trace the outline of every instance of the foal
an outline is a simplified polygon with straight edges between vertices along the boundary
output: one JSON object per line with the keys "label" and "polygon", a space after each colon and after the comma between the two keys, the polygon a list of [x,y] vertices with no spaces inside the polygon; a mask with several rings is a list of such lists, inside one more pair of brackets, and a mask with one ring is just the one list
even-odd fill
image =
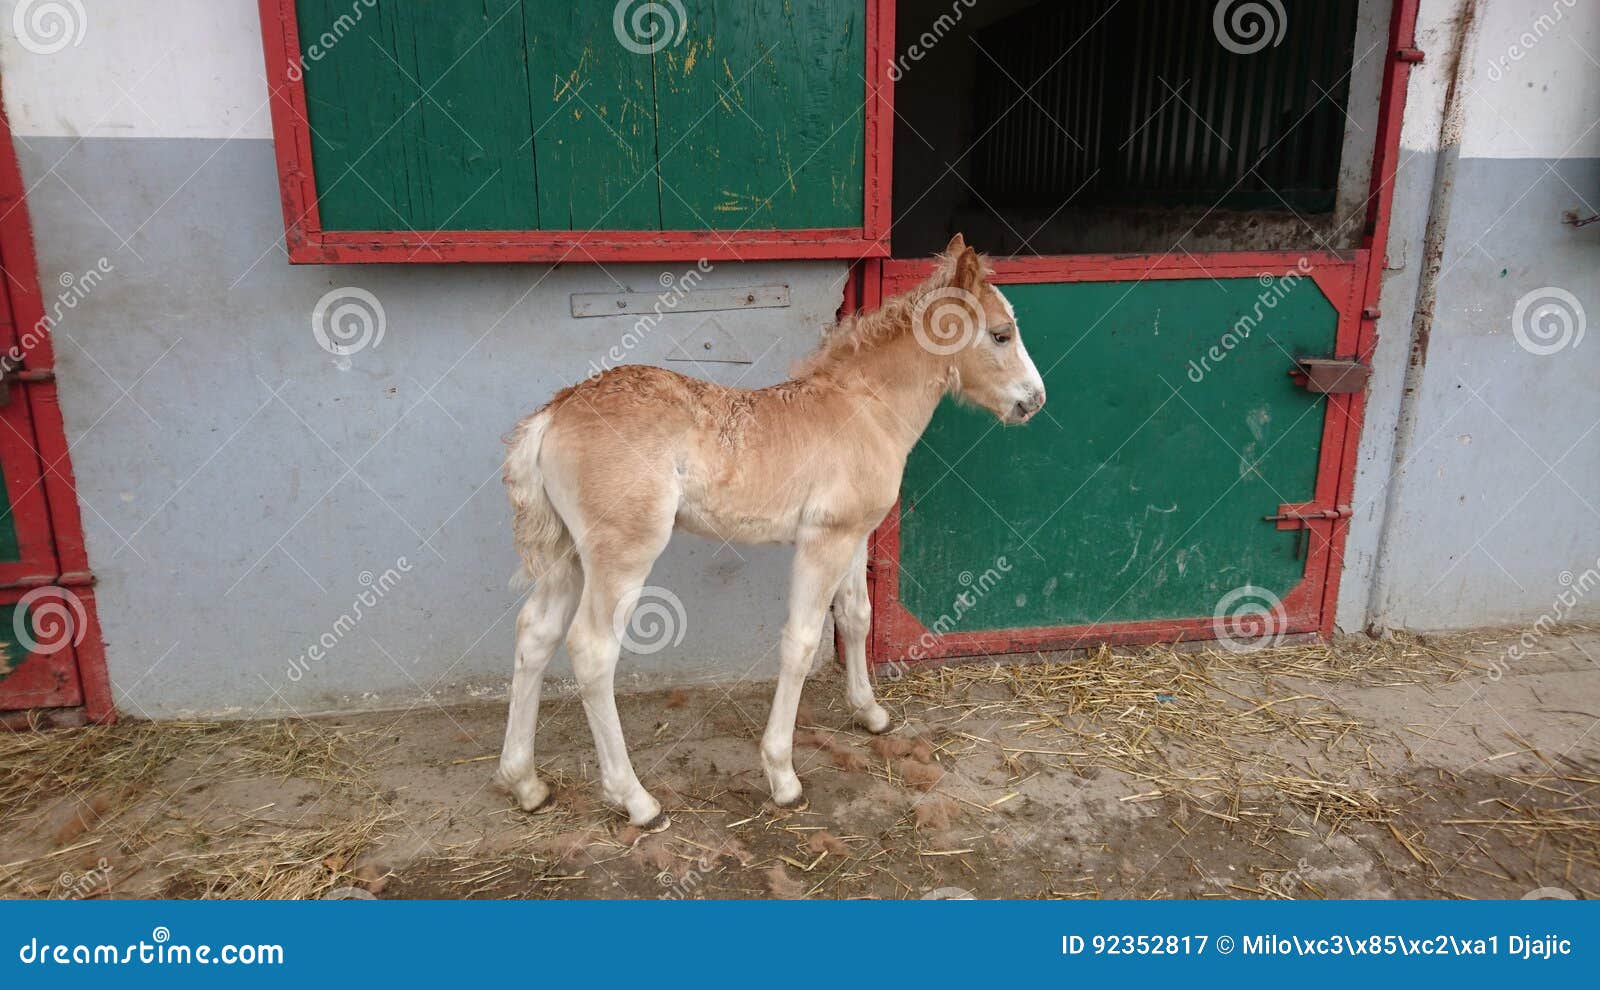
{"label": "foal", "polygon": [[504,479],[514,511],[514,539],[534,591],[518,615],[510,712],[497,777],[527,811],[539,810],[551,801],[551,791],[536,773],[533,742],[543,673],[563,634],[598,752],[604,797],[638,827],[657,832],[670,824],[660,804],[640,785],[627,752],[612,689],[621,636],[652,567],[675,527],[722,540],[796,545],[787,621],[782,631],[779,681],[760,753],[773,801],[784,808],[800,805],[802,788],[792,764],[792,740],[800,694],[830,603],[844,644],[847,698],[856,722],[873,734],[888,731],[890,717],[874,698],[864,654],[870,615],[866,578],[866,539],[897,500],[906,459],[945,394],[982,406],[1007,423],[1026,423],[1045,403],[1044,385],[1022,342],[1011,305],[988,281],[985,261],[957,235],[949,244],[934,275],[920,287],[835,326],[791,381],[760,390],[730,389],[651,366],[622,366],[563,390],[539,411],[521,421],[509,437]]}

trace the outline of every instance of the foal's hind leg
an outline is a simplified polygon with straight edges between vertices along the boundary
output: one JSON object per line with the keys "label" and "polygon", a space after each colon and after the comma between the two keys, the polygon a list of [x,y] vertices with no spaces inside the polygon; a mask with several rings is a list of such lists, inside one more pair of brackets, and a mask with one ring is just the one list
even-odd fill
{"label": "foal's hind leg", "polygon": [[801,803],[801,783],[793,768],[792,756],[795,721],[803,684],[819,641],[826,610],[851,558],[856,542],[856,535],[829,530],[803,532],[796,545],[788,618],[782,632],[779,682],[761,747],[763,763],[773,801],[781,807],[794,807]]}
{"label": "foal's hind leg", "polygon": [[614,695],[614,676],[620,653],[619,634],[659,551],[666,541],[662,538],[661,545],[650,548],[633,547],[604,562],[586,556],[584,586],[578,610],[567,638],[569,653],[599,757],[603,794],[608,802],[625,810],[631,823],[653,833],[667,828],[670,821],[660,805],[641,785],[629,758]]}
{"label": "foal's hind leg", "polygon": [[581,571],[571,546],[567,546],[564,555],[550,565],[519,613],[516,626],[515,664],[505,739],[496,777],[515,796],[523,810],[534,811],[550,803],[551,789],[540,779],[535,768],[534,742],[542,683],[546,667],[572,619],[582,587]]}
{"label": "foal's hind leg", "polygon": [[855,554],[833,599],[832,610],[843,642],[846,671],[846,695],[856,723],[874,734],[888,731],[890,721],[888,713],[876,702],[867,668],[865,645],[871,618],[871,608],[866,579],[867,541],[865,537],[857,546]]}

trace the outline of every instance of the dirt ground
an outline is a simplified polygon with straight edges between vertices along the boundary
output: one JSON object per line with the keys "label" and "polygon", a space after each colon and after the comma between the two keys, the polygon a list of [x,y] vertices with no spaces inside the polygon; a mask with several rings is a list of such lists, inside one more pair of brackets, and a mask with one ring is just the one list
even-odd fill
{"label": "dirt ground", "polygon": [[1523,897],[1600,895],[1600,632],[1570,628],[1540,639],[1524,660],[1503,660],[1519,629],[1381,642],[1363,637],[1242,654],[1123,648],[1080,656],[976,662],[879,679],[880,696],[898,722],[892,734],[875,738],[850,726],[838,672],[825,668],[807,684],[796,754],[810,809],[783,813],[766,802],[757,750],[770,684],[625,695],[619,702],[640,777],[673,815],[669,831],[642,837],[599,804],[593,749],[579,702],[557,685],[548,692],[537,745],[542,769],[558,786],[554,811],[527,816],[491,782],[505,706],[489,704],[319,719],[237,723],[144,723],[0,735],[0,895],[12,897],[759,898]]}

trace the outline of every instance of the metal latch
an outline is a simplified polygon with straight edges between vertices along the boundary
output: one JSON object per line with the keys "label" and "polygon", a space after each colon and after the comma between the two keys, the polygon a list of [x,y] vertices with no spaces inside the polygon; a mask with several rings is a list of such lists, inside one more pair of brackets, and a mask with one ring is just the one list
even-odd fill
{"label": "metal latch", "polygon": [[1296,559],[1303,559],[1307,551],[1308,534],[1312,532],[1311,522],[1331,522],[1352,517],[1353,513],[1351,506],[1319,507],[1309,503],[1281,504],[1277,513],[1262,517],[1266,521],[1275,522],[1278,530],[1298,530],[1295,552]]}
{"label": "metal latch", "polygon": [[1297,361],[1296,367],[1289,372],[1296,382],[1309,391],[1320,394],[1349,394],[1363,392],[1371,376],[1371,367],[1352,359],[1324,359],[1304,358]]}
{"label": "metal latch", "polygon": [[2,357],[0,361],[0,407],[8,404],[11,398],[11,388],[13,384],[24,382],[52,382],[56,379],[53,370],[45,369],[25,369],[20,361],[9,357]]}

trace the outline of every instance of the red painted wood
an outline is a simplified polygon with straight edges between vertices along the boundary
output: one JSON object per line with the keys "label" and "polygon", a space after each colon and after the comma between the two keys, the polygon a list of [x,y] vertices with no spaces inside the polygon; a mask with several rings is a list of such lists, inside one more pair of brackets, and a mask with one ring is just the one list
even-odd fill
{"label": "red painted wood", "polygon": [[[1395,0],[1390,26],[1387,62],[1382,83],[1366,228],[1363,236],[1366,258],[1360,289],[1362,312],[1355,335],[1354,355],[1370,364],[1377,344],[1376,320],[1365,317],[1365,310],[1378,311],[1391,224],[1395,179],[1399,167],[1402,124],[1412,63],[1394,56],[1402,49],[1415,49],[1419,0]],[[1357,459],[1367,397],[1364,392],[1343,397],[1338,407],[1346,429],[1340,463],[1333,469],[1338,481],[1337,501],[1342,504],[1353,504]],[[1320,631],[1326,637],[1334,632],[1340,583],[1343,576],[1346,540],[1352,519],[1342,519],[1331,526],[1330,576],[1325,584]]]}
{"label": "red painted wood", "polygon": [[[89,573],[89,565],[71,460],[54,381],[13,385],[13,400],[0,414],[13,429],[0,430],[7,436],[0,443],[23,442],[27,450],[4,453],[8,482],[31,463],[37,480],[21,498],[27,506],[17,520],[25,546],[50,545],[27,559],[31,566],[36,558],[42,566],[35,574]],[[36,655],[0,684],[0,707],[47,707],[84,705],[89,720],[111,722],[115,716],[95,598],[90,587],[63,589],[81,605],[82,629],[73,633],[72,644],[47,655]],[[38,276],[23,180],[15,157],[10,128],[0,98],[0,255],[7,273],[5,293],[14,325],[5,346],[19,345],[27,368],[53,368],[53,348]],[[13,588],[1,602],[15,602],[28,592]],[[26,437],[20,426],[22,422],[30,423]],[[43,510],[32,508],[36,498]],[[31,670],[38,660],[40,673]]]}
{"label": "red painted wood", "polygon": [[866,0],[865,140],[863,226],[855,228],[703,231],[439,231],[334,232],[322,230],[315,194],[316,187],[294,0],[258,0],[289,259],[294,264],[525,262],[604,262],[705,260],[722,261],[882,257],[889,254],[893,129],[893,29],[895,0]]}

